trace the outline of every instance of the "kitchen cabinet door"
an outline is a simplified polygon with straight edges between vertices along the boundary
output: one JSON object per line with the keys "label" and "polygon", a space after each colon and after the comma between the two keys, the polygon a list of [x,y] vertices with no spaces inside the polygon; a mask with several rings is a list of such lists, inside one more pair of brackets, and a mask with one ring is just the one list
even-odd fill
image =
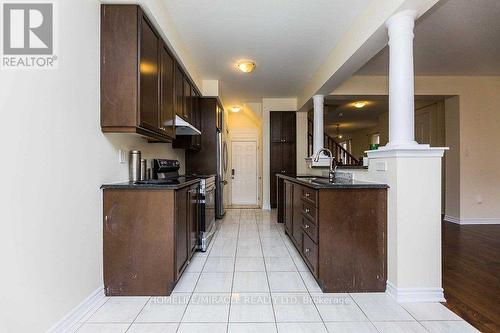
{"label": "kitchen cabinet door", "polygon": [[140,126],[154,131],[158,131],[159,111],[159,67],[158,54],[159,38],[154,29],[145,16],[142,16],[140,38],[140,118]]}
{"label": "kitchen cabinet door", "polygon": [[276,176],[276,174],[284,173],[281,162],[282,148],[282,143],[271,143],[270,156],[271,156],[270,163],[270,204],[272,208],[275,208],[277,203]]}
{"label": "kitchen cabinet door", "polygon": [[290,143],[294,143],[296,140],[296,112],[281,112],[281,138],[283,142]]}
{"label": "kitchen cabinet door", "polygon": [[178,64],[176,64],[175,67],[175,81],[174,85],[175,93],[175,114],[181,117],[184,118],[184,104],[185,106],[184,97],[184,81],[182,69],[180,68]]}
{"label": "kitchen cabinet door", "polygon": [[302,217],[302,186],[295,184],[293,186],[293,215],[292,219],[293,223],[292,228],[292,236],[295,241],[298,245],[298,248],[301,249],[303,240],[302,235],[302,223],[301,225]]}
{"label": "kitchen cabinet door", "polygon": [[184,88],[184,117],[188,122],[192,124],[192,109],[191,90],[191,86],[187,78],[184,76],[183,82]]}
{"label": "kitchen cabinet door", "polygon": [[284,174],[287,174],[292,175],[296,173],[296,147],[295,143],[291,143],[287,142],[281,144],[281,170],[282,168]]}
{"label": "kitchen cabinet door", "polygon": [[175,138],[175,126],[174,83],[174,68],[175,64],[173,59],[165,45],[162,45],[160,52],[161,68],[161,89],[160,122],[160,130],[162,134],[172,139]]}
{"label": "kitchen cabinet door", "polygon": [[278,112],[274,111],[276,112],[270,112],[270,119],[271,129],[270,127],[271,132],[270,136],[271,138],[271,142],[273,143],[277,143],[282,142],[282,113],[284,112]]}
{"label": "kitchen cabinet door", "polygon": [[289,235],[292,235],[293,231],[293,201],[294,187],[293,183],[289,182],[290,181],[285,181],[285,186],[284,209],[284,218],[285,226],[286,230]]}
{"label": "kitchen cabinet door", "polygon": [[189,188],[186,187],[176,191],[175,196],[175,207],[176,211],[175,228],[176,240],[175,238],[176,246],[176,271],[178,278],[181,274],[189,258],[188,246],[189,242],[188,222],[189,198]]}

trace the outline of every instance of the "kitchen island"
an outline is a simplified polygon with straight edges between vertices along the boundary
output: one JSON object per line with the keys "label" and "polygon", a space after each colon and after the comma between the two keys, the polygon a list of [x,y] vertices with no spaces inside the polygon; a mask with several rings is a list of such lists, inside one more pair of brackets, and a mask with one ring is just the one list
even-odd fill
{"label": "kitchen island", "polygon": [[387,185],[339,178],[330,183],[328,178],[309,176],[290,176],[277,174],[279,222],[284,222],[286,233],[318,282],[323,292],[379,292],[386,290],[387,262]]}

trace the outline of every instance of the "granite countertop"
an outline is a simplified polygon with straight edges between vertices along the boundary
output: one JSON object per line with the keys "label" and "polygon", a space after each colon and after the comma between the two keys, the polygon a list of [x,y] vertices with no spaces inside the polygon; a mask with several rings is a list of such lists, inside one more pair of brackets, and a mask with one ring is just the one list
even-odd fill
{"label": "granite countertop", "polygon": [[281,174],[277,174],[278,177],[292,181],[296,183],[310,187],[316,189],[337,189],[360,188],[369,188],[382,189],[390,187],[386,184],[367,182],[351,179],[341,178],[336,178],[334,182],[330,183],[327,178],[318,176],[306,175],[300,175],[290,176]]}
{"label": "granite countertop", "polygon": [[148,181],[135,183],[133,182],[123,182],[107,184],[103,184],[100,189],[163,189],[174,190],[182,188],[200,182],[200,178],[191,178],[179,177],[177,181],[167,181],[169,182],[161,181]]}

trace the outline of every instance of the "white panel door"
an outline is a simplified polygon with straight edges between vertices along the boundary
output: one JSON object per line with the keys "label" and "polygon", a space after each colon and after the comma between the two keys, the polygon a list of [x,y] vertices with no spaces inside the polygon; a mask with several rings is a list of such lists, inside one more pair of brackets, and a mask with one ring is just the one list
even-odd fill
{"label": "white panel door", "polygon": [[244,142],[232,141],[232,161],[232,205],[258,205],[257,182],[257,143],[253,141]]}

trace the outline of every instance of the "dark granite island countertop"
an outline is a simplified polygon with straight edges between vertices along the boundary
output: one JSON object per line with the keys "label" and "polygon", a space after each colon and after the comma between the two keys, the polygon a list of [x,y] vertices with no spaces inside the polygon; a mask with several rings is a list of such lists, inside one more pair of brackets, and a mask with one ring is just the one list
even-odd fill
{"label": "dark granite island countertop", "polygon": [[316,189],[337,189],[360,188],[386,188],[390,187],[386,184],[368,182],[351,179],[340,178],[336,178],[334,182],[330,183],[327,178],[319,176],[309,175],[300,175],[290,176],[282,174],[277,174],[277,177],[292,181],[305,186]]}
{"label": "dark granite island countertop", "polygon": [[192,178],[180,177],[175,180],[163,181],[165,180],[152,180],[136,182],[123,182],[107,184],[103,184],[100,189],[162,189],[175,190],[180,189],[193,184],[200,182],[200,178]]}

